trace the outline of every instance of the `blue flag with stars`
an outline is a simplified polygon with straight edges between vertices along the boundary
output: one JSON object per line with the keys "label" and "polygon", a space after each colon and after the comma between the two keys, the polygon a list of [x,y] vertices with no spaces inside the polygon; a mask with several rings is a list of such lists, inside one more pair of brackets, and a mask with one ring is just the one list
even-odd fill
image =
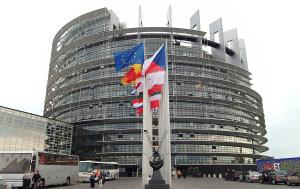
{"label": "blue flag with stars", "polygon": [[132,64],[143,64],[144,60],[144,47],[143,43],[141,43],[136,46],[130,49],[125,51],[115,52],[113,53],[115,62],[115,68],[118,73],[121,69],[122,69]]}

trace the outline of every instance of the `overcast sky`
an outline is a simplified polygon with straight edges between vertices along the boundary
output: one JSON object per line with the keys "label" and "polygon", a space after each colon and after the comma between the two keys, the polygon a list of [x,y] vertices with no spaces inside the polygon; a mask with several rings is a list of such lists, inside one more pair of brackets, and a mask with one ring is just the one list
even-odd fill
{"label": "overcast sky", "polygon": [[299,25],[300,11],[296,0],[277,1],[273,0],[247,0],[242,1],[236,0],[208,0],[204,1],[196,0],[153,0],[149,1],[139,0],[43,0],[18,0],[0,1],[0,17],[1,21],[0,38],[0,105],[36,114],[42,115],[50,57],[52,41],[57,31],[68,22],[76,17],[91,11],[105,7],[112,10],[118,15],[121,22],[126,22],[128,27],[136,27],[138,23],[138,5],[142,5],[144,26],[165,26],[168,6],[172,4],[173,20],[173,27],[189,28],[189,18],[196,10],[200,9],[201,29],[208,32],[208,24],[222,16],[224,31],[234,28],[238,28],[238,36],[245,39],[249,68],[252,75],[252,88],[262,96],[269,141],[266,145],[271,149],[265,154],[277,157],[300,157],[300,120],[300,108],[299,59],[296,55],[300,52]]}

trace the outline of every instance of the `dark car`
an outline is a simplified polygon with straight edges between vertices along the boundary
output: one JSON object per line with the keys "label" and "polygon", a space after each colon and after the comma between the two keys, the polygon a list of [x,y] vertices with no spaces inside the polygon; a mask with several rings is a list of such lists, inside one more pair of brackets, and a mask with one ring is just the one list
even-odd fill
{"label": "dark car", "polygon": [[224,180],[225,179],[227,181],[238,181],[240,180],[240,176],[242,173],[242,171],[228,170],[227,170],[225,174]]}
{"label": "dark car", "polygon": [[224,177],[225,181],[229,181],[229,180],[233,181],[234,179],[234,171],[232,170],[227,170]]}
{"label": "dark car", "polygon": [[285,170],[266,170],[268,171],[263,171],[262,175],[259,178],[260,183],[262,184],[266,183],[270,183],[274,185],[278,183],[286,183],[287,173]]}

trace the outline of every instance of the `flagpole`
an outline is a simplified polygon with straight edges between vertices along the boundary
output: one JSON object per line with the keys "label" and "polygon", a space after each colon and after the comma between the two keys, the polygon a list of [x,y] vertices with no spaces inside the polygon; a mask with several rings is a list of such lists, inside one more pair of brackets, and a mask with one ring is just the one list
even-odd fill
{"label": "flagpole", "polygon": [[[152,116],[150,108],[150,102],[147,88],[146,83],[146,78],[143,74],[142,78],[143,80],[143,124],[142,135],[143,139],[142,162],[142,183],[144,187],[148,183],[148,179],[149,175],[152,175],[152,170],[149,164],[150,157],[152,156]],[[146,60],[147,59],[145,47],[146,47],[145,42],[145,38],[144,40],[144,56],[145,56],[144,60]]]}
{"label": "flagpole", "polygon": [[167,50],[168,46],[167,44],[167,40],[166,38],[165,47],[165,59],[166,65],[165,70],[165,75],[164,79],[165,79],[162,95],[162,96],[159,121],[159,140],[160,140],[159,144],[160,154],[163,156],[164,160],[164,166],[163,166],[161,171],[163,178],[170,187],[170,189],[172,185],[171,180],[171,156],[170,135],[171,134],[170,127],[170,119],[169,98],[169,91],[168,70],[168,57]]}

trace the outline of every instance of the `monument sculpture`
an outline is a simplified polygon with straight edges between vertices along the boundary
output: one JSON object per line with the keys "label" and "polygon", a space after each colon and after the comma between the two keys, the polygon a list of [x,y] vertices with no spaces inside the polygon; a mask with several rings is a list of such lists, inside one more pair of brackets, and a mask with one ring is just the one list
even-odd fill
{"label": "monument sculpture", "polygon": [[150,181],[148,182],[150,183],[145,185],[145,189],[170,189],[169,184],[166,184],[162,177],[162,176],[159,170],[164,164],[164,161],[158,151],[154,151],[152,156],[150,159],[149,163],[150,165],[153,169],[153,174]]}

